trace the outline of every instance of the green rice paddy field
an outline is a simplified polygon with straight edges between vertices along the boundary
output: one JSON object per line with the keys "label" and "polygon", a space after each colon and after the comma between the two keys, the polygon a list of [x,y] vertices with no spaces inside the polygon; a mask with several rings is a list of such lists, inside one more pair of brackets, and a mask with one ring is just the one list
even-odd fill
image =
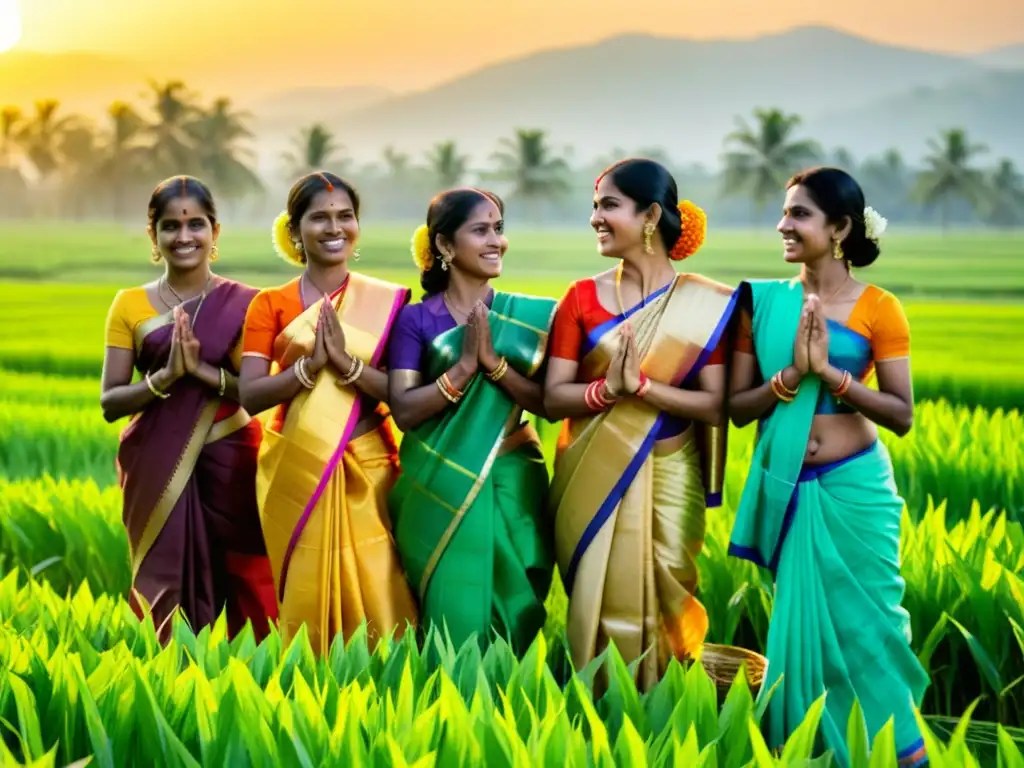
{"label": "green rice paddy field", "polygon": [[[500,642],[482,655],[473,644],[457,650],[433,636],[423,649],[404,642],[369,650],[361,638],[316,660],[302,637],[286,648],[275,635],[257,647],[248,633],[228,643],[221,625],[195,636],[182,624],[165,650],[122,600],[131,578],[113,464],[119,425],[102,422],[98,402],[104,316],[115,291],[155,276],[145,235],[106,226],[66,225],[0,226],[0,660],[0,748],[6,764],[64,765],[89,757],[97,765],[259,765],[264,764],[487,765],[796,765],[812,752],[817,709],[779,757],[768,754],[755,726],[759,714],[741,677],[724,704],[700,666],[673,668],[654,692],[638,695],[617,655],[606,658],[610,686],[595,690],[592,670],[570,676],[561,643],[566,598],[557,579],[549,599],[550,620],[526,658],[516,660]],[[903,440],[884,434],[905,500],[901,560],[916,652],[933,680],[922,706],[934,765],[1024,765],[1024,439],[1024,340],[1024,234],[894,234],[878,263],[860,276],[898,293],[910,315],[917,413],[914,430]],[[710,513],[699,587],[711,621],[709,641],[763,649],[773,599],[766,574],[725,554],[732,514],[751,454],[752,432],[731,432],[726,504]],[[559,296],[570,280],[605,268],[587,232],[516,232],[512,225],[502,289]],[[777,237],[713,231],[705,248],[685,266],[731,284],[746,277],[786,276]],[[263,231],[225,231],[218,271],[259,286],[278,284],[296,273],[274,255]],[[365,225],[358,268],[413,286],[416,278],[408,253],[409,227]],[[855,741],[860,765],[895,765],[890,732],[883,731],[873,743]],[[548,443],[554,427],[541,424]]]}

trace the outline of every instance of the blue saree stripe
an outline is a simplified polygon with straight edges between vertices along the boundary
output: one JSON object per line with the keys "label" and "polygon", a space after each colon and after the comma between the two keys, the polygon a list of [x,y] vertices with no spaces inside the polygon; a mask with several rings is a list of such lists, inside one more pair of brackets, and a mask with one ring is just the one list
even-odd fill
{"label": "blue saree stripe", "polygon": [[579,564],[587,550],[629,488],[653,448],[663,417],[660,413],[636,455],[632,459],[624,472],[587,526],[574,551],[565,575],[565,589],[567,594],[571,594]]}

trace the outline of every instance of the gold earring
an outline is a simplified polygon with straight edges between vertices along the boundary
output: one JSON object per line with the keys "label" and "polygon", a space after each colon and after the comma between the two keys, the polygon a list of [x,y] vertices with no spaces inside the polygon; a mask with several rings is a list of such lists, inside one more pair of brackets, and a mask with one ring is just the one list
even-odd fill
{"label": "gold earring", "polygon": [[833,249],[832,258],[835,260],[844,260],[844,252],[841,243],[838,239],[833,241]]}
{"label": "gold earring", "polygon": [[356,249],[353,253],[353,259],[357,262],[360,258],[360,252]]}
{"label": "gold earring", "polygon": [[158,247],[154,244],[151,251],[151,259],[152,263],[157,264],[161,261],[161,255]]}
{"label": "gold earring", "polygon": [[644,229],[644,249],[647,254],[653,254],[654,252],[652,245],[652,239],[654,231],[654,224],[647,224]]}
{"label": "gold earring", "polygon": [[296,251],[300,254],[304,252],[304,248],[303,244],[301,240],[294,240],[293,243]]}
{"label": "gold earring", "polygon": [[212,262],[216,262],[219,257],[219,250],[217,245],[218,244],[214,243],[211,249],[209,260]]}
{"label": "gold earring", "polygon": [[449,266],[453,258],[448,252],[444,252],[441,259],[441,267],[443,271],[449,271]]}

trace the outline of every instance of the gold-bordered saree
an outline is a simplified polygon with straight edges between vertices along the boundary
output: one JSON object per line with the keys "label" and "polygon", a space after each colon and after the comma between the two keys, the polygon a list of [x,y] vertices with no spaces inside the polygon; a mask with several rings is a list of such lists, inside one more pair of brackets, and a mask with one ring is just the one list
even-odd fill
{"label": "gold-bordered saree", "polygon": [[[422,622],[447,630],[456,648],[473,636],[484,647],[495,633],[508,641],[516,653],[524,653],[547,619],[544,603],[550,589],[554,566],[545,511],[549,477],[535,428],[520,421],[522,410],[501,386],[478,374],[467,386],[464,399],[404,435],[401,452],[402,474],[390,497],[396,541],[410,580],[419,590]],[[550,299],[495,291],[488,316],[494,348],[519,375],[532,379],[542,366],[556,303]],[[434,337],[426,349],[423,376],[428,381],[436,379],[459,359],[466,326],[457,326]]]}
{"label": "gold-bordered saree", "polygon": [[[254,484],[261,433],[260,424],[236,404],[228,402],[190,375],[173,383],[168,398],[153,400],[122,432],[116,461],[123,495],[123,519],[130,544],[132,585],[129,601],[138,615],[151,615],[161,641],[169,639],[172,615],[179,609],[195,632],[214,622],[221,610],[226,610],[229,634],[234,635],[250,619],[260,640],[269,630],[268,621],[277,615],[269,566],[259,526]],[[202,362],[234,371],[230,353],[241,334],[247,308],[257,290],[226,279],[205,295],[182,303],[200,345]],[[173,336],[173,314],[167,311],[140,324],[134,334],[135,365],[140,374],[156,372],[168,360]]]}
{"label": "gold-bordered saree", "polygon": [[[549,502],[555,516],[556,559],[570,600],[566,631],[574,665],[581,669],[613,642],[628,664],[643,657],[638,671],[640,687],[648,689],[659,679],[670,657],[691,657],[703,642],[707,629],[707,613],[695,595],[697,583],[696,559],[703,545],[705,509],[720,504],[725,456],[725,429],[692,423],[681,432],[678,421],[637,398],[624,398],[607,411],[569,421],[563,430]],[[634,329],[643,372],[654,380],[674,386],[692,386],[725,332],[738,299],[735,290],[695,274],[681,274],[659,295],[598,327],[596,344],[580,363],[578,381],[587,382],[604,377],[618,344],[623,323],[628,321]]]}
{"label": "gold-bordered saree", "polygon": [[[365,413],[359,392],[352,386],[339,386],[337,373],[329,365],[319,372],[313,390],[302,390],[286,407],[285,416],[266,428],[257,471],[257,494],[263,528],[280,603],[280,631],[286,642],[305,624],[314,653],[325,654],[339,632],[346,640],[365,619],[371,640],[393,633],[400,636],[416,619],[416,607],[393,544],[385,501],[397,471],[397,450],[388,423],[353,438]],[[348,353],[378,368],[397,313],[410,297],[406,288],[351,272],[345,289],[331,299],[344,332]],[[273,353],[275,370],[285,369],[303,355],[311,355],[322,299],[306,309],[276,337]]]}

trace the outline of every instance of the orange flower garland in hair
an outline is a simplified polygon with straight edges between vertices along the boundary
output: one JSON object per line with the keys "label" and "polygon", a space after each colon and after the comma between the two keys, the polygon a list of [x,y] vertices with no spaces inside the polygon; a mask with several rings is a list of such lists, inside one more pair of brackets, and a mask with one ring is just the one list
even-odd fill
{"label": "orange flower garland in hair", "polygon": [[672,248],[669,255],[672,260],[679,261],[691,256],[699,250],[705,240],[707,227],[707,217],[704,211],[690,200],[683,200],[678,205],[681,221],[681,234]]}

